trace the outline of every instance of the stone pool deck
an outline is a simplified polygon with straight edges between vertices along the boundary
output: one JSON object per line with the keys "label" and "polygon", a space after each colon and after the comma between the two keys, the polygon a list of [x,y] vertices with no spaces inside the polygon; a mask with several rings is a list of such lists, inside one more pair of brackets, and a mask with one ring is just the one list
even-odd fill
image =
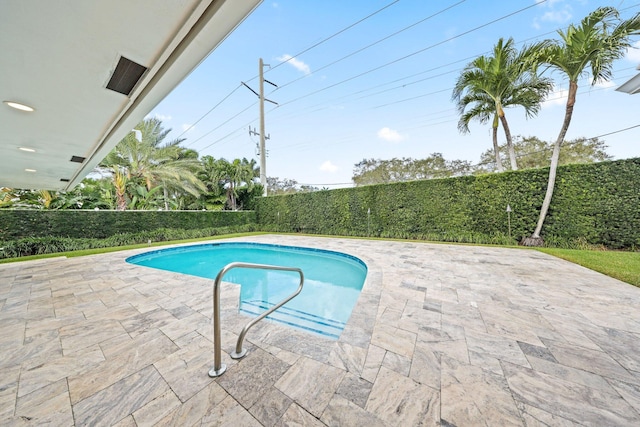
{"label": "stone pool deck", "polygon": [[264,235],[236,240],[314,247],[347,252],[368,263],[369,274],[358,303],[339,341],[332,341],[263,321],[247,334],[248,356],[239,362],[228,357],[247,318],[237,313],[239,287],[225,283],[222,289],[223,362],[229,366],[226,374],[214,380],[206,374],[213,364],[212,321],[212,281],[127,264],[123,259],[142,250],[68,259],[63,258],[0,265],[0,425],[99,425],[140,426],[154,425],[315,426],[507,426],[640,425],[640,289],[533,250],[293,236]]}

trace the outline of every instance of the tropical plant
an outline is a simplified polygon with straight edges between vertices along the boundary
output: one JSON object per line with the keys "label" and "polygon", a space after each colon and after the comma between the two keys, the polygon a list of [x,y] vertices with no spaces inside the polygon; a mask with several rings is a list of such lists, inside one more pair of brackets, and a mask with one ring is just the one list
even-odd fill
{"label": "tropical plant", "polygon": [[[200,165],[195,151],[186,149],[178,145],[184,140],[178,139],[166,142],[164,140],[170,131],[163,128],[160,120],[156,118],[150,118],[144,120],[135,127],[141,134],[140,140],[133,132],[127,135],[101,163],[102,168],[110,169],[115,189],[118,209],[123,210],[127,208],[127,199],[131,202],[134,197],[140,197],[139,186],[144,185],[148,193],[145,195],[158,198],[162,195],[165,209],[169,209],[169,201],[170,195],[182,192],[198,196],[206,189],[205,185],[198,179],[197,175]],[[159,187],[163,190],[150,193],[154,187]]]}
{"label": "tropical plant", "polygon": [[570,81],[564,119],[558,136],[554,144],[549,173],[547,188],[535,230],[531,236],[523,239],[522,244],[529,246],[542,246],[544,242],[540,235],[553,195],[562,144],[570,124],[576,100],[579,78],[590,74],[592,85],[602,81],[609,81],[612,76],[613,61],[623,57],[631,46],[630,36],[640,33],[640,12],[628,20],[622,21],[617,10],[611,7],[600,7],[583,19],[578,26],[571,25],[565,30],[558,30],[560,40],[552,40],[541,52],[541,61],[553,70],[558,71]]}
{"label": "tropical plant", "polygon": [[517,163],[510,130],[504,108],[515,106],[524,107],[527,118],[535,116],[539,111],[542,102],[552,88],[552,79],[540,77],[537,72],[537,56],[544,43],[538,43],[524,47],[520,52],[516,49],[514,40],[510,37],[506,42],[501,37],[489,56],[482,55],[469,63],[463,70],[455,84],[452,97],[461,116],[458,123],[458,129],[463,133],[469,132],[469,122],[474,119],[484,123],[492,120],[492,135],[497,169],[502,172],[503,168],[498,151],[497,134],[498,122],[502,125],[509,150],[511,169],[516,171]]}

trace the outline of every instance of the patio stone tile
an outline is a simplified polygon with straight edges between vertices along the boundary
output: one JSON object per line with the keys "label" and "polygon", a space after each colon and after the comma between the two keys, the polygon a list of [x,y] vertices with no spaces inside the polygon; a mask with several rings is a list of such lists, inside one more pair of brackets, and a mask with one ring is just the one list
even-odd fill
{"label": "patio stone tile", "polygon": [[328,363],[333,366],[358,375],[362,372],[367,354],[366,349],[354,346],[342,341],[339,341],[334,344],[329,357]]}
{"label": "patio stone tile", "polygon": [[594,350],[560,343],[547,339],[543,339],[544,343],[559,363],[571,367],[584,370],[604,377],[624,381],[630,381],[640,383],[640,378],[635,378],[616,361],[607,354],[601,350]]}
{"label": "patio stone tile", "polygon": [[18,397],[28,394],[40,388],[56,382],[69,376],[83,374],[105,360],[102,351],[96,346],[92,349],[84,352],[66,356],[53,357],[45,359],[45,362],[40,365],[28,368],[23,366],[20,377],[20,384],[18,392]]}
{"label": "patio stone tile", "polygon": [[416,339],[416,333],[403,330],[382,324],[379,324],[374,328],[371,343],[375,345],[403,356],[410,358],[412,357],[414,351]]}
{"label": "patio stone tile", "polygon": [[364,409],[373,385],[372,383],[351,373],[347,373],[344,377],[337,390],[336,394],[340,396]]}
{"label": "patio stone tile", "polygon": [[584,425],[602,426],[607,425],[635,425],[638,420],[638,415],[630,405],[617,394],[611,394],[574,383],[540,372],[507,362],[503,362],[503,369],[510,388],[515,399],[528,405],[537,407],[545,411]]}
{"label": "patio stone tile", "polygon": [[361,377],[366,380],[372,383],[374,382],[378,374],[380,366],[381,366],[385,356],[386,350],[380,347],[376,346],[372,344],[369,347],[362,372]]}
{"label": "patio stone tile", "polygon": [[[333,395],[338,388],[346,372],[339,369],[313,360],[306,357],[302,357],[276,382],[275,386],[286,395],[302,406],[314,416],[319,417],[327,406]],[[322,381],[317,381],[318,378],[322,378]]]}
{"label": "patio stone tile", "polygon": [[[209,370],[213,367],[214,361],[214,354],[213,343],[203,338],[194,341],[186,347],[172,353],[165,357],[154,362],[154,365],[171,388],[183,403],[214,380],[208,376]],[[223,356],[223,361],[229,368],[229,364]]]}
{"label": "patio stone tile", "polygon": [[537,358],[533,356],[527,356],[531,367],[536,371],[554,376],[554,377],[595,389],[609,393],[616,394],[607,380],[601,376],[585,370],[563,365],[563,364],[551,362],[545,359]]}
{"label": "patio stone tile", "polygon": [[384,367],[381,367],[368,399],[365,409],[386,423],[393,425],[437,425],[440,421],[440,393],[426,386],[419,384],[411,379],[396,373]]}
{"label": "patio stone tile", "polygon": [[524,425],[517,407],[504,377],[479,367],[461,363],[456,360],[443,356],[442,360],[441,395],[442,403],[441,416],[444,424],[462,426],[475,424],[480,420],[488,420],[482,424],[503,426],[512,425]]}
{"label": "patio stone tile", "polygon": [[254,427],[260,427],[261,425],[251,414],[236,401],[231,396],[227,396],[222,402],[215,407],[206,415],[200,420],[200,425],[213,425],[223,427],[235,427],[239,426]]}
{"label": "patio stone tile", "polygon": [[621,365],[626,369],[640,372],[640,334],[612,328],[595,328],[583,331],[584,334]]}
{"label": "patio stone tile", "polygon": [[[399,355],[390,351],[387,351],[381,365],[400,374],[408,377],[411,367],[411,363],[412,359]],[[415,351],[414,356],[415,358]]]}
{"label": "patio stone tile", "polygon": [[580,427],[582,425],[543,410],[523,403],[518,403],[522,418],[526,426],[542,426],[565,427]]}
{"label": "patio stone tile", "polygon": [[66,380],[62,379],[58,381],[17,399],[15,415],[11,422],[22,419],[28,421],[32,425],[72,425],[74,420],[71,408]]}
{"label": "patio stone tile", "polygon": [[259,421],[261,425],[271,427],[275,425],[282,417],[292,403],[292,400],[283,393],[273,386],[269,386],[261,389],[262,392],[260,398],[256,400],[254,404],[249,408],[249,412]]}
{"label": "patio stone tile", "polygon": [[197,424],[224,400],[229,396],[217,383],[212,382],[190,398],[163,418],[157,422],[156,426],[192,426]]}
{"label": "patio stone tile", "polygon": [[138,337],[128,342],[121,343],[114,347],[115,352],[108,352],[108,359],[94,367],[90,371],[74,375],[70,374],[68,380],[71,399],[73,404],[80,401],[150,365],[168,354],[172,353],[178,349],[165,335],[157,334],[153,337],[150,333],[149,340],[144,337]]}
{"label": "patio stone tile", "polygon": [[632,384],[625,382],[614,380],[609,380],[609,382],[613,387],[623,398],[628,403],[635,409],[638,414],[640,414],[640,386],[636,384]]}
{"label": "patio stone tile", "polygon": [[20,365],[15,365],[10,367],[0,368],[0,420],[13,416],[17,397],[18,381],[20,374]]}
{"label": "patio stone tile", "polygon": [[295,403],[292,403],[280,420],[276,423],[275,427],[305,426],[308,427],[321,427],[326,425]]}
{"label": "patio stone tile", "polygon": [[90,320],[80,321],[70,325],[64,326],[59,329],[60,335],[60,341],[64,352],[72,352],[89,347],[114,337],[126,331],[118,321],[112,320]]}
{"label": "patio stone tile", "polygon": [[170,413],[181,406],[181,402],[172,390],[169,389],[164,393],[140,408],[133,412],[133,425],[138,427],[151,426],[155,426]]}
{"label": "patio stone tile", "polygon": [[217,383],[245,408],[250,408],[262,397],[266,390],[269,390],[291,366],[258,347],[250,352],[234,366],[227,371],[224,375],[217,379]]}
{"label": "patio stone tile", "polygon": [[373,414],[368,412],[352,402],[339,395],[335,395],[331,400],[322,415],[320,419],[324,425],[339,427],[358,427],[362,426],[375,427],[384,427],[390,425],[384,422]]}
{"label": "patio stone tile", "polygon": [[471,330],[466,332],[467,338],[467,345],[470,353],[474,352],[480,355],[489,356],[496,359],[509,361],[529,368],[529,364],[520,347],[515,340],[507,339],[509,338],[479,332]]}
{"label": "patio stone tile", "polygon": [[543,359],[554,363],[558,363],[555,358],[552,354],[546,347],[533,345],[523,342],[517,342],[525,356],[529,359],[528,355],[539,359]]}
{"label": "patio stone tile", "polygon": [[191,332],[195,331],[202,326],[211,324],[211,319],[206,317],[199,313],[192,311],[190,315],[179,320],[173,320],[166,325],[160,327],[160,330],[171,339],[175,340]]}
{"label": "patio stone tile", "polygon": [[420,341],[416,342],[416,348],[411,363],[409,377],[418,383],[428,386],[437,390],[440,390],[440,357],[433,350],[432,346],[427,343]]}
{"label": "patio stone tile", "polygon": [[168,385],[153,366],[148,366],[96,393],[85,399],[73,404],[73,411],[77,425],[109,425],[121,420],[170,390]]}

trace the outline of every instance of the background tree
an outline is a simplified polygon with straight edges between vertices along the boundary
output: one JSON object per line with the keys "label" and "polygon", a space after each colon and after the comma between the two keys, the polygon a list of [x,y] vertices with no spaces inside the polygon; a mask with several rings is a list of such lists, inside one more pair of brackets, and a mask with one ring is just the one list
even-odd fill
{"label": "background tree", "polygon": [[[613,159],[606,151],[607,147],[603,141],[597,138],[583,138],[585,137],[566,142],[561,148],[559,161],[559,165],[581,163],[590,163],[603,161]],[[520,168],[526,169],[531,168],[543,168],[549,166],[553,150],[553,142],[546,142],[532,136],[528,137],[515,136],[513,144]],[[481,154],[480,165],[493,165],[493,150],[487,150]],[[506,144],[499,145],[499,151],[502,158],[506,159],[508,155],[508,150]],[[482,168],[487,172],[493,171],[492,167]]]}
{"label": "background tree", "polygon": [[390,160],[372,159],[364,159],[355,165],[352,180],[357,185],[365,185],[406,181],[449,177],[467,175],[473,173],[473,168],[470,162],[458,160],[448,161],[443,157],[441,153],[433,153],[428,157],[424,159],[400,158],[402,159],[394,158]]}
{"label": "background tree", "polygon": [[544,243],[540,235],[552,198],[560,156],[561,147],[570,124],[576,100],[579,78],[590,74],[592,85],[602,81],[609,81],[612,76],[613,61],[623,57],[631,46],[630,36],[640,32],[640,13],[626,21],[621,21],[617,9],[610,7],[600,7],[584,18],[578,26],[571,25],[564,31],[559,29],[560,40],[551,40],[541,53],[542,62],[548,65],[553,70],[558,71],[570,82],[563,123],[552,152],[547,188],[536,227],[532,235],[522,240],[522,244],[529,246],[540,246]]}
{"label": "background tree", "polygon": [[269,195],[275,195],[290,194],[304,192],[310,192],[319,191],[320,188],[310,185],[301,184],[294,179],[290,179],[286,178],[281,179],[277,177],[267,177],[267,184],[269,191]]}
{"label": "background tree", "polygon": [[509,157],[512,171],[518,168],[510,130],[504,108],[515,106],[524,107],[527,118],[535,116],[539,111],[542,102],[553,87],[551,79],[538,76],[536,68],[538,51],[544,46],[540,43],[526,46],[520,51],[516,49],[514,40],[510,37],[506,42],[501,37],[490,56],[483,55],[475,59],[465,67],[455,83],[452,97],[456,103],[461,117],[458,123],[458,129],[464,133],[469,132],[469,124],[474,118],[484,124],[492,118],[492,134],[497,167],[500,172],[502,167],[497,148],[497,129],[499,121],[503,128],[509,151]]}

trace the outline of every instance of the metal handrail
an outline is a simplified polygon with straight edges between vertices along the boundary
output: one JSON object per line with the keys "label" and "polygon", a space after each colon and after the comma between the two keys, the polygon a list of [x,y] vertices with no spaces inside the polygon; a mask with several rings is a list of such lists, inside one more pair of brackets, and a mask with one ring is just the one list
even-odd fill
{"label": "metal handrail", "polygon": [[214,344],[214,366],[208,373],[210,377],[217,377],[223,374],[226,370],[226,365],[222,364],[221,359],[221,341],[220,310],[220,284],[224,275],[232,269],[237,268],[263,269],[285,271],[294,271],[299,273],[300,277],[300,282],[296,291],[286,298],[245,325],[238,338],[235,350],[230,356],[234,359],[240,359],[246,355],[246,351],[242,347],[245,335],[252,326],[291,300],[301,292],[304,284],[304,275],[301,268],[238,262],[233,262],[222,268],[216,277],[214,284],[213,299],[213,322]]}

